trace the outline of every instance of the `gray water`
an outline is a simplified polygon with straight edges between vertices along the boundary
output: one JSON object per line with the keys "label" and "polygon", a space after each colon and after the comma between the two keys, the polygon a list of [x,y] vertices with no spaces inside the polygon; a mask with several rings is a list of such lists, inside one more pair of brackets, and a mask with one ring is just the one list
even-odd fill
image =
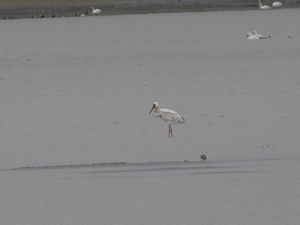
{"label": "gray water", "polygon": [[[12,20],[0,21],[1,30],[0,37],[0,96],[1,108],[0,133],[1,169],[36,167],[36,170],[1,171],[1,175],[6,182],[1,189],[1,224],[200,224],[267,224],[296,224],[299,220],[299,212],[294,210],[299,195],[296,190],[299,185],[299,175],[290,171],[299,171],[299,151],[300,43],[299,9],[281,9],[268,11],[240,11],[109,16],[74,18],[53,18]],[[158,101],[161,107],[175,110],[186,119],[186,124],[173,125],[174,138],[168,138],[168,125],[159,118],[154,118],[149,112],[154,101]],[[129,171],[120,171],[118,165],[108,172],[100,167],[76,167],[80,165],[111,162],[144,163],[166,163],[167,170],[160,167],[153,169],[141,165],[136,173],[129,165]],[[265,40],[246,40],[246,34],[254,30],[273,38]],[[58,165],[74,165],[76,168],[51,170]],[[200,154],[206,154],[208,161],[200,162]],[[184,160],[201,163],[185,165]],[[44,166],[50,166],[49,170],[39,170]]]}

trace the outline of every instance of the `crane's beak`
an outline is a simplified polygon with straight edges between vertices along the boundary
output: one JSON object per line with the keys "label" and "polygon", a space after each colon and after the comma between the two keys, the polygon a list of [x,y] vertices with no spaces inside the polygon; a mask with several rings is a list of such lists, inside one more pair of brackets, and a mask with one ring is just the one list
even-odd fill
{"label": "crane's beak", "polygon": [[149,113],[150,114],[155,107],[155,106],[154,104]]}

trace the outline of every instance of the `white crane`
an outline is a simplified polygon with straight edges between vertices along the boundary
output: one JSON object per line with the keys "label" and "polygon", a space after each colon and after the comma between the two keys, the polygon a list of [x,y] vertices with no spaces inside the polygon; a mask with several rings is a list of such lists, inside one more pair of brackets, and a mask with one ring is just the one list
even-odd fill
{"label": "white crane", "polygon": [[155,103],[154,101],[153,106],[150,111],[149,114],[153,111],[153,115],[156,117],[160,117],[163,121],[167,122],[169,126],[169,138],[171,134],[172,138],[173,136],[172,129],[171,126],[172,124],[185,123],[185,119],[176,112],[172,110],[168,109],[159,109],[159,105],[156,101]]}
{"label": "white crane", "polygon": [[103,11],[100,9],[94,9],[93,5],[92,7],[91,5],[92,10],[92,14],[93,14],[97,15],[101,13]]}
{"label": "white crane", "polygon": [[272,7],[277,7],[275,8],[280,7],[284,4],[280,3],[282,2],[276,1],[272,3]]}
{"label": "white crane", "polygon": [[267,37],[260,34],[259,35],[255,29],[252,33],[250,32],[248,32],[246,38],[247,36],[247,39],[252,40],[263,39],[267,39],[272,37],[270,36]]}
{"label": "white crane", "polygon": [[260,0],[258,0],[260,8],[261,9],[265,10],[270,9],[271,9],[271,7],[267,5],[262,5]]}

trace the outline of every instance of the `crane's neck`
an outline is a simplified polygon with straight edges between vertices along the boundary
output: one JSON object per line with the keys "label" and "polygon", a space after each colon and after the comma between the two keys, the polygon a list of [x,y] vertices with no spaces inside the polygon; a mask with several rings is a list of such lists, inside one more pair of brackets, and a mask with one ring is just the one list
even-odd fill
{"label": "crane's neck", "polygon": [[160,113],[157,107],[155,107],[152,112],[154,113],[152,114],[156,117],[159,117],[160,115]]}

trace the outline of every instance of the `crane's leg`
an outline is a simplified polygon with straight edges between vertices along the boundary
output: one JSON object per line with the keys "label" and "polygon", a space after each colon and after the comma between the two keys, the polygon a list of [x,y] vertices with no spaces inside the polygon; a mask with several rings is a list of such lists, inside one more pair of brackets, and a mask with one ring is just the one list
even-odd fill
{"label": "crane's leg", "polygon": [[169,138],[171,133],[172,138],[173,136],[172,129],[170,125],[169,126]]}

